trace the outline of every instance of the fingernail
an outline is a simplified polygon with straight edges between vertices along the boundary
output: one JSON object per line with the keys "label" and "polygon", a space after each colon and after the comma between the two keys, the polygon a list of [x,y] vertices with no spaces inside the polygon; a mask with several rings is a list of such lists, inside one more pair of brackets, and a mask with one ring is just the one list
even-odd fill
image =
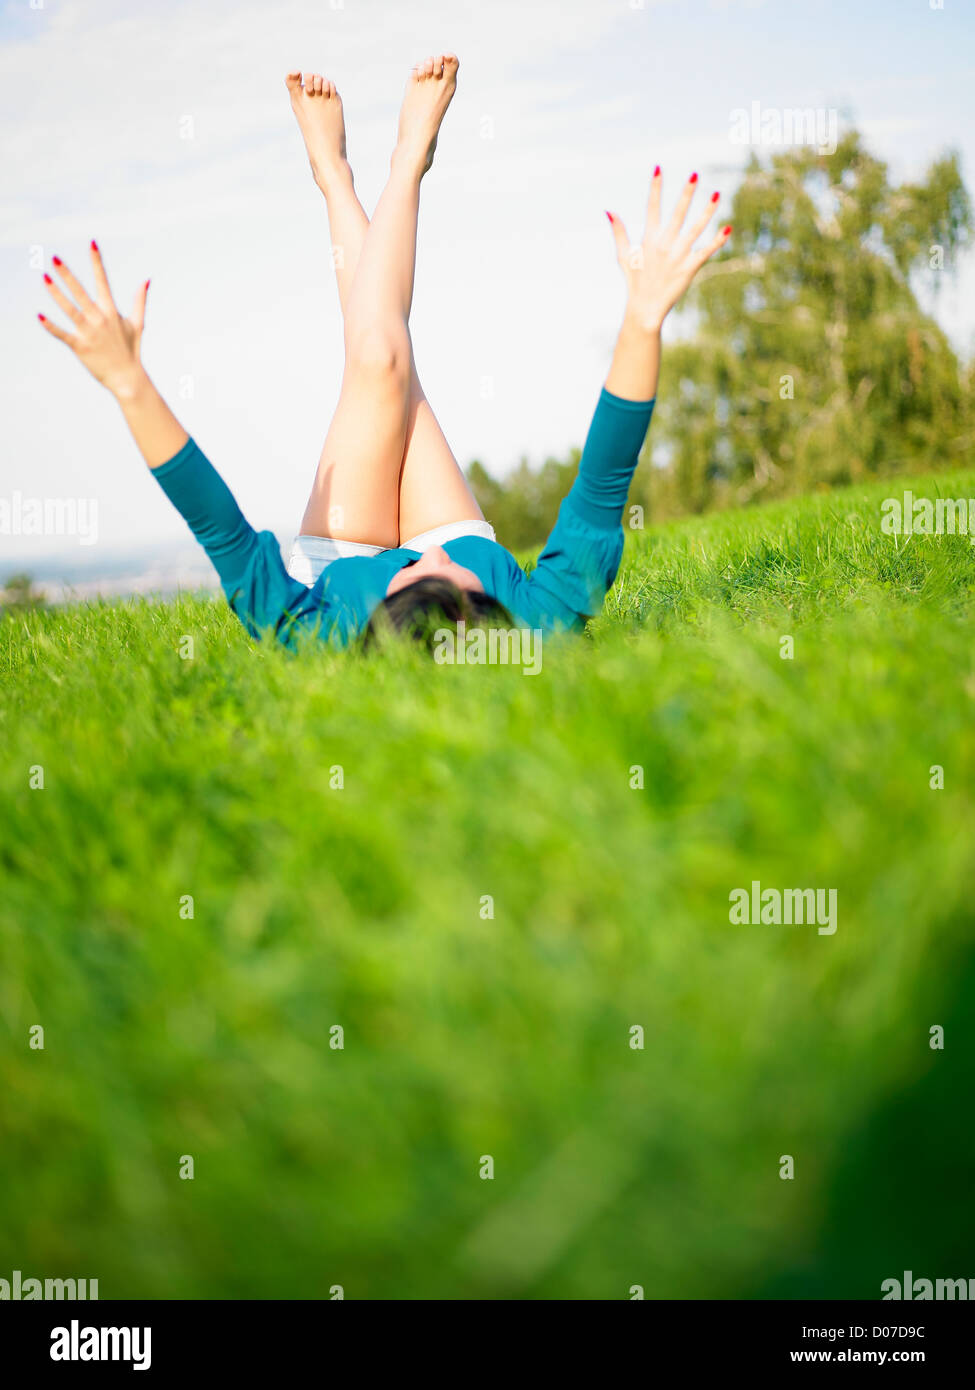
{"label": "fingernail", "polygon": [[732,226],[728,224],[723,230],[723,234],[729,237],[732,231]]}
{"label": "fingernail", "polygon": [[56,266],[60,266],[63,264],[61,260],[58,256],[54,255],[52,258],[52,263]]}
{"label": "fingernail", "polygon": [[43,276],[44,282],[48,284],[52,284],[53,282],[51,277],[45,272]]}
{"label": "fingernail", "polygon": [[698,180],[698,172],[693,172],[690,177],[689,182],[694,185]]}
{"label": "fingernail", "polygon": [[46,319],[43,313],[38,313],[37,318],[42,322],[46,322]]}
{"label": "fingernail", "polygon": [[150,280],[146,279],[148,280],[145,283],[145,290],[147,291],[149,287],[150,283]]}
{"label": "fingernail", "polygon": [[653,177],[656,178],[660,176],[661,170],[660,165],[656,165],[654,170]]}
{"label": "fingernail", "polygon": [[720,196],[720,192],[714,192],[711,197],[711,202],[715,203],[719,200]]}
{"label": "fingernail", "polygon": [[614,220],[612,213],[606,210],[606,215],[611,224]]}
{"label": "fingernail", "polygon": [[98,252],[98,247],[96,242],[93,238],[90,244],[93,251]]}

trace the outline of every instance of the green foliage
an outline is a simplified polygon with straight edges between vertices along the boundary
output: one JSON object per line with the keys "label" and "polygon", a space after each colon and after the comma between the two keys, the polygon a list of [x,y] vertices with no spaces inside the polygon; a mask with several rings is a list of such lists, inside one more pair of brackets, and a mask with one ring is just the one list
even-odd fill
{"label": "green foliage", "polygon": [[[680,522],[630,538],[619,582],[588,639],[548,643],[539,677],[508,667],[439,667],[411,649],[376,656],[254,648],[218,601],[92,604],[9,616],[0,623],[0,1274],[99,1276],[102,1297],[320,1297],[340,1283],[348,1297],[626,1298],[633,1283],[651,1296],[879,1296],[881,1279],[903,1273],[968,1278],[974,1229],[969,1190],[975,1143],[967,1118],[973,1077],[972,788],[975,784],[975,551],[965,536],[894,538],[879,533],[880,484],[812,499]],[[751,882],[837,888],[839,930],[730,925],[728,893]],[[911,483],[916,491],[975,496],[972,472]],[[779,1180],[780,1155],[794,1155],[796,1180]],[[45,1050],[29,1050],[28,1029],[45,1026]],[[929,1049],[931,1025],[945,1026],[945,1051]],[[930,789],[931,765],[944,765],[944,790]],[[482,1155],[494,1156],[494,1180],[478,1177]],[[177,1176],[185,1154],[196,1159],[192,1182]],[[646,1030],[644,1050],[629,1047],[634,1024]],[[781,636],[794,637],[794,659],[780,659]]]}
{"label": "green foliage", "polygon": [[575,448],[564,463],[549,457],[539,470],[533,470],[527,460],[522,457],[518,466],[502,482],[490,476],[479,461],[475,461],[467,468],[467,478],[484,513],[493,526],[501,544],[515,551],[539,546],[554,524],[560,504],[571,486],[577,471],[581,450]]}
{"label": "green foliage", "polygon": [[[915,280],[938,285],[972,230],[971,208],[954,155],[936,162],[922,185],[892,185],[884,164],[869,155],[854,132],[830,155],[804,148],[773,155],[766,165],[753,157],[733,201],[734,245],[701,272],[690,303],[698,318],[696,337],[665,354],[658,415],[651,438],[666,466],[642,477],[656,515],[734,505],[911,470],[944,467],[971,453],[974,421],[956,357],[943,333],[916,301]],[[945,268],[930,268],[937,246]]]}
{"label": "green foliage", "polygon": [[[656,412],[630,498],[658,519],[816,491],[907,471],[942,470],[969,462],[975,443],[973,364],[962,369],[942,330],[917,302],[917,288],[939,289],[973,230],[971,205],[954,154],[936,161],[921,184],[891,184],[884,164],[867,153],[857,133],[850,133],[831,156],[806,147],[772,155],[765,164],[753,156],[732,204],[733,242],[700,273],[688,298],[693,334],[665,351]],[[555,520],[564,466],[548,461],[541,479],[523,465],[502,484],[488,480],[478,464],[474,489],[488,517],[500,516],[518,545],[540,545]]]}
{"label": "green foliage", "polygon": [[25,609],[31,609],[43,606],[45,601],[42,593],[35,588],[31,576],[26,573],[16,573],[8,577],[0,591],[0,611],[16,612]]}

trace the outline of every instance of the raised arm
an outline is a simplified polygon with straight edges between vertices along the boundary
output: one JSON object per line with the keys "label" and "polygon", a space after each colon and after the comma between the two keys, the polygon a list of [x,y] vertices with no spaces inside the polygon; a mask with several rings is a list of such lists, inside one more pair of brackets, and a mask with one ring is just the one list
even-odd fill
{"label": "raised arm", "polygon": [[115,397],[144,460],[210,556],[230,600],[245,577],[258,542],[258,535],[244,518],[229,489],[179,423],[151,381],[140,360],[148,281],[138,289],[130,317],[122,317],[115,304],[99,249],[93,240],[90,249],[95,289],[94,300],[58,256],[52,262],[64,288],[45,272],[44,280],[54,300],[72,323],[75,332],[66,332],[41,313],[38,317],[47,332],[67,345],[82,364]]}
{"label": "raised arm", "polygon": [[598,611],[616,576],[622,551],[621,521],[631,482],[653,410],[657,389],[663,320],[685,292],[700,267],[729,240],[730,225],[698,250],[694,245],[714,215],[720,194],[713,193],[706,211],[684,231],[684,224],[698,183],[697,173],[687,179],[670,222],[660,225],[661,175],[658,165],[652,179],[643,241],[632,246],[620,218],[607,212],[615,238],[618,260],[626,282],[626,305],[611,364],[587,437],[576,480],[561,507],[558,521],[529,581],[541,612],[582,619]]}
{"label": "raised arm", "polygon": [[140,361],[148,281],[139,288],[130,318],[122,317],[115,305],[98,247],[90,243],[95,289],[95,300],[57,256],[52,261],[64,288],[46,274],[44,278],[50,293],[75,328],[68,333],[40,314],[42,326],[67,346],[96,379],[114,395],[138,447],[164,492],[187,522],[214,565],[229,603],[247,630],[256,637],[271,629],[282,643],[291,643],[298,616],[318,618],[318,608],[308,609],[308,589],[287,575],[276,539],[270,531],[256,532],[245,519],[229,488],[176,419],[148,377]]}
{"label": "raised arm", "polygon": [[75,333],[66,332],[41,313],[37,316],[47,332],[68,346],[79,361],[116,398],[132,434],[148,466],[155,469],[173,457],[186,444],[188,436],[152,384],[141,363],[141,346],[149,281],[143,283],[136,295],[131,315],[124,319],[115,305],[99,249],[92,240],[90,250],[96,293],[95,300],[57,255],[51,261],[65,287],[64,291],[46,272],[43,279],[51,295],[74,326]]}
{"label": "raised arm", "polygon": [[632,246],[620,218],[607,212],[616,242],[617,258],[626,282],[627,296],[625,312],[605,386],[607,391],[623,399],[645,401],[656,396],[660,357],[660,333],[664,318],[684,294],[700,267],[727,242],[733,228],[727,226],[700,249],[693,246],[713,218],[720,195],[714,191],[704,212],[684,231],[684,224],[699,181],[694,172],[684,185],[668,225],[661,226],[662,177],[659,165],[652,176],[643,241]]}

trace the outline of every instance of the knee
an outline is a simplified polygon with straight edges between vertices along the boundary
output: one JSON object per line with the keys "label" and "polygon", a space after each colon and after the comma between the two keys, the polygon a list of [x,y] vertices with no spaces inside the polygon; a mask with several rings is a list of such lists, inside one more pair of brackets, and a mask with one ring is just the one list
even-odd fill
{"label": "knee", "polygon": [[349,370],[367,375],[372,379],[387,382],[391,385],[401,387],[409,382],[411,374],[411,354],[409,338],[405,328],[400,330],[384,325],[368,325],[348,331],[346,345],[346,363]]}

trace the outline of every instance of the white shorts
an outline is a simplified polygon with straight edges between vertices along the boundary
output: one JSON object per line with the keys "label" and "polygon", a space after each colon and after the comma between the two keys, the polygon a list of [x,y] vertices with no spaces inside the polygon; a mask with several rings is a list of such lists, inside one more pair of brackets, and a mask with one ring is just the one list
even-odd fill
{"label": "white shorts", "polygon": [[[371,556],[383,553],[385,548],[369,544],[334,538],[300,535],[295,538],[287,567],[288,574],[296,580],[311,587],[318,579],[324,569],[336,559],[354,556]],[[483,520],[468,520],[438,527],[402,542],[400,548],[421,552],[433,546],[469,536],[495,541],[495,532],[489,523]]]}

